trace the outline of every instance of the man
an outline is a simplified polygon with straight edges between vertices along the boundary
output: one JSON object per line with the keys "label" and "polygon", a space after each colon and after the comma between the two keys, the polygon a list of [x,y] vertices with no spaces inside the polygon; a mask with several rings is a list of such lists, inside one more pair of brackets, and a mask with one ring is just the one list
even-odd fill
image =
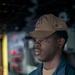
{"label": "man", "polygon": [[52,14],[47,14],[42,16],[38,19],[38,20],[35,27],[35,30],[29,33],[28,36],[30,36],[34,38],[35,38],[36,42],[35,40],[35,51],[34,49],[35,54],[39,61],[43,62],[38,68],[29,74],[30,75],[75,75],[75,71],[74,67],[69,64],[66,60],[63,55],[63,51],[65,43],[66,43],[68,38],[67,29],[68,29],[66,23],[62,20]]}

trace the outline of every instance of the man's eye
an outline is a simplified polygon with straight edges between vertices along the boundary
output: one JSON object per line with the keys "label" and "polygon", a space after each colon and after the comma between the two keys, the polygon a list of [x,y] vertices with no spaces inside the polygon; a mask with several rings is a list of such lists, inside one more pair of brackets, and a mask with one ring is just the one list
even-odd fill
{"label": "man's eye", "polygon": [[43,39],[44,42],[48,41],[46,40],[48,39]]}

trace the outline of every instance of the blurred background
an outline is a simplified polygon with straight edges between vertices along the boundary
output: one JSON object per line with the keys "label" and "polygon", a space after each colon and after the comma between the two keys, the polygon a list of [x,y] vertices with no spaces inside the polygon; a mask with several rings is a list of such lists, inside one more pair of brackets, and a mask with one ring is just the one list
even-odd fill
{"label": "blurred background", "polygon": [[27,34],[28,33],[34,29],[35,25],[36,22],[39,17],[45,14],[49,14],[51,13],[57,16],[62,19],[66,22],[68,27],[69,27],[68,31],[69,37],[68,41],[65,46],[64,50],[67,54],[66,56],[69,62],[75,67],[75,0],[0,0],[0,66],[2,70],[1,72],[0,70],[0,75],[26,75],[32,71],[32,70],[36,69],[40,62],[39,62],[35,56],[33,51],[34,49],[34,42],[33,38],[30,38],[26,39],[25,37]]}

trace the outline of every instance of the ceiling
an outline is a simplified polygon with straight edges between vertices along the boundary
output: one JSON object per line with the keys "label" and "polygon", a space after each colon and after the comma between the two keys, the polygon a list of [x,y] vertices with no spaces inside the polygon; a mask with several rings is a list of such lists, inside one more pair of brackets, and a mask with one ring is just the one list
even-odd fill
{"label": "ceiling", "polygon": [[[68,26],[71,26],[71,23],[74,23],[75,17],[75,1],[73,0],[0,0],[0,32],[7,31],[7,32],[16,30],[18,31],[22,30],[26,30],[28,31],[33,29],[34,27],[34,23],[35,23],[38,17],[46,13],[52,13],[56,15],[57,16],[59,16],[59,13],[63,11],[67,13],[67,14],[70,19],[68,22],[67,20]],[[31,26],[32,24],[33,26]]]}

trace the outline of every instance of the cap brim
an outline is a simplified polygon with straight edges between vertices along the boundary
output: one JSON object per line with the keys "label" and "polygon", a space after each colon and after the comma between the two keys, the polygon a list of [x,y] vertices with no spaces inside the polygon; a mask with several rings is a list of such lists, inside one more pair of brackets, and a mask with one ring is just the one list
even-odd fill
{"label": "cap brim", "polygon": [[55,32],[56,31],[34,31],[32,32],[31,32],[27,35],[34,38],[43,38],[48,36]]}

